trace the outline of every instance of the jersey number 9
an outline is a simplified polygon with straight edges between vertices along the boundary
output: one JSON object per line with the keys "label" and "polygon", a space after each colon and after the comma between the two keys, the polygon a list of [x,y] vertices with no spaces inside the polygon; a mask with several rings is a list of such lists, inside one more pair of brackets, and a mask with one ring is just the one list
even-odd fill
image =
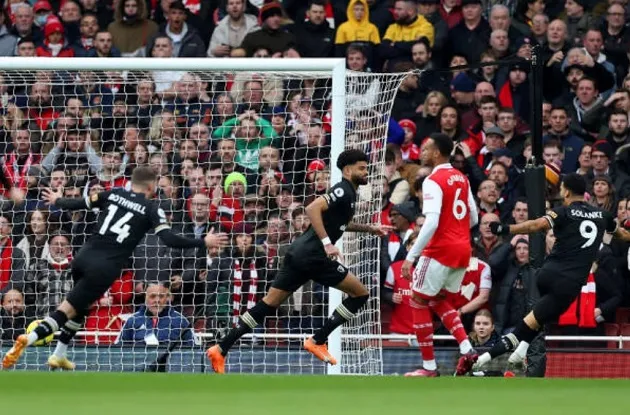
{"label": "jersey number 9", "polygon": [[585,248],[591,246],[595,241],[597,237],[597,226],[593,221],[589,220],[585,220],[580,223],[579,231],[582,237],[586,239],[586,242],[580,248]]}

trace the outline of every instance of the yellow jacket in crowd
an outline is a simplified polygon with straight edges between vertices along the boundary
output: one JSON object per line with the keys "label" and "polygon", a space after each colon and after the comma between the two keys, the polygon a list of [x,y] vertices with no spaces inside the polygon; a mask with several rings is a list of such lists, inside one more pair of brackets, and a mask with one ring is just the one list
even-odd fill
{"label": "yellow jacket in crowd", "polygon": [[416,20],[412,23],[408,25],[403,25],[396,23],[391,24],[387,29],[383,40],[389,40],[392,42],[413,42],[424,36],[429,40],[432,47],[434,43],[434,29],[432,24],[421,15],[418,15]]}
{"label": "yellow jacket in crowd", "polygon": [[[335,44],[343,44],[355,42],[368,42],[376,45],[380,44],[380,37],[378,29],[374,24],[369,21],[369,8],[366,0],[356,0],[350,2],[347,8],[347,16],[348,20],[340,25],[336,33]],[[360,21],[355,16],[354,6],[358,3],[363,6],[363,11]]]}

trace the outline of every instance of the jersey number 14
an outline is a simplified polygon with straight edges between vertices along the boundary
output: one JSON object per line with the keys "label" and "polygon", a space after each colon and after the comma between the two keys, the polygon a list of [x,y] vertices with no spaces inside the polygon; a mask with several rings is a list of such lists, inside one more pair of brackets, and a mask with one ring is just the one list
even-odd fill
{"label": "jersey number 14", "polygon": [[130,234],[130,225],[126,224],[133,218],[134,214],[132,212],[128,212],[110,226],[111,223],[118,210],[118,205],[108,205],[108,213],[100,229],[99,230],[99,234],[104,235],[109,231],[117,235],[116,242],[122,243]]}

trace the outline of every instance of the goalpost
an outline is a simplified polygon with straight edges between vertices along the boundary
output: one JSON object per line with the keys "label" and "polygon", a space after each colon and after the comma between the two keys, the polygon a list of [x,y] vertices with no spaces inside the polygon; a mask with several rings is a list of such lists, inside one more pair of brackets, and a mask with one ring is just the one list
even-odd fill
{"label": "goalpost", "polygon": [[[139,365],[150,366],[175,339],[160,341],[160,348],[150,336],[113,345],[130,315],[138,309],[148,283],[173,279],[172,304],[194,327],[195,346],[176,347],[171,354],[170,370],[207,371],[201,343],[217,339],[250,304],[259,299],[269,285],[258,278],[272,278],[286,247],[300,230],[300,208],[322,192],[321,183],[337,183],[342,174],[334,165],[339,154],[346,148],[360,148],[370,154],[370,184],[359,189],[355,220],[361,223],[378,222],[382,199],[384,158],[390,112],[399,85],[406,74],[374,74],[346,71],[345,59],[217,59],[70,58],[66,59],[2,57],[0,61],[4,129],[10,140],[27,128],[30,142],[29,166],[44,163],[39,180],[63,170],[74,191],[87,196],[91,190],[126,185],[122,172],[145,162],[163,173],[162,196],[172,205],[173,225],[188,231],[198,203],[214,204],[216,218],[207,220],[249,236],[256,250],[254,257],[201,258],[187,251],[171,259],[153,239],[147,239],[142,256],[134,258],[135,268],[119,280],[120,284],[92,309],[97,322],[78,335],[70,357],[76,361],[78,370],[134,370]],[[328,347],[341,363],[326,367],[299,348],[299,341],[310,334],[342,301],[342,292],[310,285],[299,291],[265,326],[235,346],[229,356],[227,372],[364,374],[382,374],[382,343],[380,338],[379,241],[377,237],[347,233],[339,245],[346,265],[370,288],[371,300],[352,322],[331,335]],[[56,303],[59,287],[53,292],[49,281],[42,283],[42,273],[51,277],[51,265],[44,256],[30,258],[24,270],[13,269],[12,277],[20,273],[26,276],[21,285],[12,280],[0,287],[0,292],[14,287],[24,295],[26,322],[43,317],[42,312]],[[91,228],[77,226],[87,221],[90,212],[68,217],[64,212],[47,212],[47,231],[59,230],[76,249]],[[13,246],[36,244],[43,239],[24,213],[14,212]],[[224,184],[231,168],[246,173],[245,194],[237,195],[238,206],[223,193],[233,190]],[[44,370],[49,346],[30,348],[19,369]],[[4,161],[22,169],[21,159],[12,159],[8,152]],[[66,135],[78,121],[79,139]],[[229,252],[234,253],[240,242],[233,236]],[[87,165],[77,166],[82,155],[89,159]],[[241,181],[242,176],[232,175],[230,183]],[[213,259],[220,262],[218,271],[211,267]],[[148,103],[144,86],[152,88]],[[236,220],[239,209],[244,215],[243,221]],[[54,244],[50,233],[46,250]],[[221,167],[218,186],[215,169]],[[38,210],[35,202],[26,211]]]}

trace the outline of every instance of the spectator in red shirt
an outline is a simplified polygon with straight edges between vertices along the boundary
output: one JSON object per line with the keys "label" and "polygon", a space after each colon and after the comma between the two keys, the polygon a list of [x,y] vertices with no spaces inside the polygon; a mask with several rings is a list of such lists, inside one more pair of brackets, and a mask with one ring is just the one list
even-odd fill
{"label": "spectator in red shirt", "polygon": [[472,257],[463,279],[458,293],[452,294],[448,292],[447,299],[457,311],[465,327],[468,329],[473,325],[473,316],[476,311],[482,308],[487,308],[490,296],[490,292],[492,288],[492,279],[490,266],[476,257]]}
{"label": "spectator in red shirt", "polygon": [[37,56],[44,57],[75,57],[74,50],[65,42],[64,33],[64,27],[60,20],[56,16],[52,15],[48,17],[48,18],[44,27],[44,35],[45,39],[42,46],[37,47],[36,52]]}
{"label": "spectator in red shirt", "polygon": [[13,151],[7,154],[3,163],[4,173],[7,179],[11,182],[12,186],[26,191],[27,185],[27,174],[30,167],[38,164],[40,160],[40,156],[32,151],[31,138],[31,132],[25,128],[21,128],[13,132],[12,136],[13,140]]}
{"label": "spectator in red shirt", "polygon": [[[414,334],[413,321],[413,309],[410,304],[411,294],[411,290],[410,281],[402,276],[402,265],[404,261],[404,256],[402,260],[393,262],[388,268],[386,278],[381,293],[383,300],[387,303],[393,305],[393,310],[389,327],[389,332],[393,334]],[[408,250],[412,247],[419,233],[415,232],[408,239],[405,243],[405,249]],[[415,272],[413,266],[411,272]]]}
{"label": "spectator in red shirt", "polygon": [[225,177],[224,188],[224,195],[220,198],[213,195],[212,202],[210,208],[210,220],[219,222],[224,230],[230,233],[235,225],[243,221],[244,215],[241,205],[241,200],[244,196],[247,183],[245,176],[239,172],[234,172]]}
{"label": "spectator in red shirt", "polygon": [[47,130],[50,123],[60,115],[53,106],[52,95],[52,85],[44,82],[35,82],[30,89],[30,93],[28,97],[28,114],[29,118],[35,121],[35,122],[41,130]]}
{"label": "spectator in red shirt", "polygon": [[399,125],[402,127],[405,132],[403,144],[401,146],[403,160],[409,162],[419,162],[420,154],[420,149],[418,145],[414,143],[417,128],[415,122],[409,119],[403,119],[399,121]]}
{"label": "spectator in red shirt", "polygon": [[[92,307],[86,319],[85,326],[85,330],[89,332],[97,331],[102,333],[113,332],[118,332],[122,329],[124,320],[122,314],[133,314],[132,298],[133,300],[133,272],[129,271],[124,271],[120,278],[114,282],[110,288]],[[84,341],[88,344],[113,344],[117,337],[113,335],[106,335],[104,336],[85,336]]]}
{"label": "spectator in red shirt", "polygon": [[122,169],[122,156],[120,151],[115,148],[112,143],[103,149],[102,158],[102,166],[101,170],[97,175],[96,181],[102,185],[105,190],[110,190],[113,188],[125,187],[127,184],[127,180],[124,176],[124,169]]}

